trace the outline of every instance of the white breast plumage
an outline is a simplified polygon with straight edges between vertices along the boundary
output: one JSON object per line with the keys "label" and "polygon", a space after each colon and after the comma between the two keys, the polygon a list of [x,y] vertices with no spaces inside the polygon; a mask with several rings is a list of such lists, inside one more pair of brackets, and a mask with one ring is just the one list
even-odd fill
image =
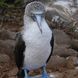
{"label": "white breast plumage", "polygon": [[42,24],[42,35],[41,32],[40,32],[38,27],[36,23],[37,22],[33,22],[27,25],[29,25],[29,28],[23,31],[23,39],[25,42],[26,46],[26,50],[24,52],[24,57],[25,55],[24,62],[24,67],[25,67],[30,70],[30,69],[34,69],[38,68],[42,66],[46,63],[46,61],[48,58],[51,52],[51,47],[50,43],[52,36],[52,32],[48,26],[45,20],[43,18],[42,22],[41,26]]}

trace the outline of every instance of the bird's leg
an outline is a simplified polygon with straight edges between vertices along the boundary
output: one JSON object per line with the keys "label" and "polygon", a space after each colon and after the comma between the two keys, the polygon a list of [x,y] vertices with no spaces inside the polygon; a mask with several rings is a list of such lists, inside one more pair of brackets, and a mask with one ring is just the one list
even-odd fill
{"label": "bird's leg", "polygon": [[46,70],[46,66],[45,64],[42,68],[42,78],[49,78],[49,76]]}
{"label": "bird's leg", "polygon": [[29,78],[28,74],[28,70],[24,69],[25,76],[23,77],[25,78]]}

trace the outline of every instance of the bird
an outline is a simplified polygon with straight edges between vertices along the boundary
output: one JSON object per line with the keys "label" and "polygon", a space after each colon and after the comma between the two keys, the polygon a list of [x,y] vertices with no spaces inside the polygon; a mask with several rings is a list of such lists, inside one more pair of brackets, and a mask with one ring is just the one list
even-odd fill
{"label": "bird", "polygon": [[24,26],[23,26],[21,31],[19,32],[17,36],[16,43],[14,51],[15,58],[16,64],[18,68],[18,73],[21,73],[19,74],[18,74],[18,78],[27,78],[29,77],[28,72],[32,70],[35,70],[39,68],[42,68],[42,78],[48,78],[49,76],[46,70],[46,66],[52,55],[53,51],[54,41],[54,37],[53,32],[48,25],[45,18],[45,12],[46,12],[44,4],[38,1],[34,1],[32,2],[26,5],[28,6],[25,7],[24,18]]}

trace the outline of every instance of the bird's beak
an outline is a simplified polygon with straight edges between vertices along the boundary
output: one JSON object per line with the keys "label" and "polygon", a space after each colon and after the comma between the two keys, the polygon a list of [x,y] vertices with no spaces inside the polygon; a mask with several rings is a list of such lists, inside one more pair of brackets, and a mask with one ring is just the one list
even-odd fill
{"label": "bird's beak", "polygon": [[37,14],[39,15],[35,15],[36,17],[36,21],[38,25],[38,27],[41,33],[42,33],[42,29],[41,25],[42,19],[41,15]]}

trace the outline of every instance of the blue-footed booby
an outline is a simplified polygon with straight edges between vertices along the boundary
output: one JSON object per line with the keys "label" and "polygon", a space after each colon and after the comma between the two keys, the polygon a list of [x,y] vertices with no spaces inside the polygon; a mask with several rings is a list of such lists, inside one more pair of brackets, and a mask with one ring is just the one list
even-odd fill
{"label": "blue-footed booby", "polygon": [[54,42],[53,32],[52,31],[49,27],[45,19],[45,9],[44,4],[43,4],[40,2],[35,1],[30,3],[26,6],[24,16],[24,25],[22,31],[21,31],[19,35],[18,33],[18,37],[14,52],[15,54],[16,64],[20,72],[21,69],[21,71],[22,77],[20,78],[26,78],[30,77],[28,75],[28,71],[34,70],[40,68],[42,68],[42,78],[48,78],[48,75],[46,71],[46,65],[50,58],[52,54]]}

